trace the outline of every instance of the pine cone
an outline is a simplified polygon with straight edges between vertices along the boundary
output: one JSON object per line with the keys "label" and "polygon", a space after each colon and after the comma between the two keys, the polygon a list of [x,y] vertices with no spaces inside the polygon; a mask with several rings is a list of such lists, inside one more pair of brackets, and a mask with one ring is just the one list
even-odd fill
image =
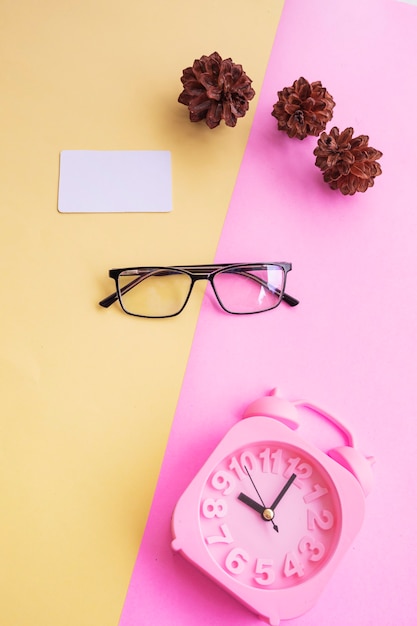
{"label": "pine cone", "polygon": [[235,127],[237,120],[245,115],[249,107],[249,101],[254,97],[255,93],[251,86],[252,81],[243,70],[242,66],[234,63],[230,58],[223,60],[218,53],[214,52],[208,56],[204,56],[194,61],[193,66],[184,69],[181,79],[184,88],[177,101],[189,107],[190,121],[195,122],[204,120],[211,129],[217,127],[223,118],[225,125]]}
{"label": "pine cone", "polygon": [[375,177],[382,173],[381,165],[376,161],[383,155],[380,151],[368,146],[369,136],[363,135],[353,138],[353,128],[349,127],[340,133],[338,127],[333,127],[329,134],[323,132],[320,136],[317,146],[314,151],[316,158],[315,164],[323,173],[324,181],[329,184],[332,189],[339,189],[343,195],[352,195],[356,192],[365,192],[368,188],[373,186]]}
{"label": "pine cone", "polygon": [[286,87],[277,93],[279,100],[274,104],[272,114],[278,121],[278,130],[284,130],[291,138],[296,137],[301,140],[309,135],[318,136],[320,132],[324,130],[328,121],[333,117],[333,110],[335,103],[332,97],[319,80],[311,83],[301,76],[291,87]]}

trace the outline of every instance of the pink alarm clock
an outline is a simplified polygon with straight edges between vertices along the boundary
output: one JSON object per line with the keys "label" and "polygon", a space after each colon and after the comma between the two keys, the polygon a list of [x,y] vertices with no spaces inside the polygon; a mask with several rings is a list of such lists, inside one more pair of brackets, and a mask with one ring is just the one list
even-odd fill
{"label": "pink alarm clock", "polygon": [[[172,517],[173,548],[248,608],[273,626],[277,626],[281,619],[289,619],[301,615],[312,607],[330,576],[360,529],[365,514],[365,497],[371,488],[373,459],[364,456],[354,448],[351,434],[338,420],[311,404],[301,401],[290,403],[275,393],[258,400],[248,407],[243,420],[232,427],[212,453],[178,501]],[[296,431],[299,425],[299,405],[312,409],[343,432],[349,444],[324,452],[301,437]]]}

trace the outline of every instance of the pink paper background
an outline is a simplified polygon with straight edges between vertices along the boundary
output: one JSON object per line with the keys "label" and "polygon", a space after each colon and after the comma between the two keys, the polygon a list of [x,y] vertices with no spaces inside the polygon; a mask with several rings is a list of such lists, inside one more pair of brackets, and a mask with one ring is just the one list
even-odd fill
{"label": "pink paper background", "polygon": [[[282,304],[279,310],[257,316],[231,317],[221,313],[209,293],[203,305],[154,501],[120,622],[121,626],[144,624],[187,626],[257,626],[259,620],[170,550],[170,517],[177,499],[215,445],[240,416],[246,404],[278,385],[288,398],[307,398],[349,423],[362,450],[377,457],[375,489],[368,498],[365,525],[314,609],[291,623],[295,626],[408,625],[416,623],[417,491],[414,468],[417,454],[416,385],[417,238],[416,179],[417,127],[414,114],[417,92],[417,8],[390,0],[287,0],[277,33],[253,125],[217,253],[217,261],[284,260],[293,262],[287,290],[302,301],[294,310]],[[383,174],[368,192],[347,198],[326,188],[314,163],[315,138],[299,142],[277,132],[271,110],[278,90],[301,75],[311,80],[321,80],[336,100],[333,123],[341,128],[352,125],[357,133],[370,134],[370,144],[383,151]]]}

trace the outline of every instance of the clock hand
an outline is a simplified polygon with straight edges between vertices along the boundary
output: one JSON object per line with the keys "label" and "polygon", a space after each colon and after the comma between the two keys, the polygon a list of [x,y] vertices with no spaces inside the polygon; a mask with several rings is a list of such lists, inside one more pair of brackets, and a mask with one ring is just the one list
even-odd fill
{"label": "clock hand", "polygon": [[266,508],[248,496],[243,493],[239,493],[238,499],[262,515],[265,509]]}
{"label": "clock hand", "polygon": [[275,499],[270,508],[273,512],[281,500],[288,490],[292,483],[293,483],[297,476],[293,473],[289,479],[281,490],[277,497]]}
{"label": "clock hand", "polygon": [[262,515],[262,518],[266,521],[271,521],[273,527],[276,532],[279,532],[278,526],[274,523],[273,519],[274,515],[274,511],[266,506],[251,476],[246,466],[244,468],[249,477],[252,484],[263,506],[261,507],[258,503],[242,493],[238,496],[238,500],[239,499],[247,504]]}
{"label": "clock hand", "polygon": [[249,477],[252,484],[262,504],[264,508],[266,508],[265,503],[264,503],[260,494],[249,472],[246,466],[244,466],[244,468]]}

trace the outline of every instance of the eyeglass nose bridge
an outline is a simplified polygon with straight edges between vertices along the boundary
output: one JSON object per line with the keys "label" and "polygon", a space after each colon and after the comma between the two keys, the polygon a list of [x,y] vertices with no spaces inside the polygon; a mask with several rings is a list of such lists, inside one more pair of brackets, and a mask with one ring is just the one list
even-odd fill
{"label": "eyeglass nose bridge", "polygon": [[[211,291],[213,295],[216,302],[223,308],[222,302],[221,302],[214,286],[214,282],[213,282],[216,272],[212,270],[202,269],[195,270],[189,271],[188,269],[183,272],[188,274],[191,280],[191,282],[188,294],[186,300],[183,305],[182,310],[184,309],[190,298],[193,291],[194,285],[199,281],[207,281],[211,286]],[[207,295],[205,289],[204,294]]]}
{"label": "eyeglass nose bridge", "polygon": [[[184,266],[178,266],[171,268],[177,272],[188,275],[191,281],[187,296],[180,310],[177,314],[181,313],[189,302],[195,283],[204,280],[211,284],[211,291],[214,299],[223,311],[230,314],[230,312],[224,305],[218,293],[214,283],[215,277],[220,274],[233,271],[233,266],[225,265],[212,265],[208,266],[196,266],[192,267]],[[236,267],[236,273],[240,273],[239,271],[241,268]],[[203,294],[207,296],[206,290]]]}
{"label": "eyeglass nose bridge", "polygon": [[180,266],[173,269],[188,275],[191,280],[189,291],[185,302],[182,308],[182,311],[188,302],[196,282],[205,280],[210,284],[216,300],[221,307],[224,308],[215,288],[214,283],[215,275],[225,270],[220,266],[211,266],[193,266],[195,267]]}

